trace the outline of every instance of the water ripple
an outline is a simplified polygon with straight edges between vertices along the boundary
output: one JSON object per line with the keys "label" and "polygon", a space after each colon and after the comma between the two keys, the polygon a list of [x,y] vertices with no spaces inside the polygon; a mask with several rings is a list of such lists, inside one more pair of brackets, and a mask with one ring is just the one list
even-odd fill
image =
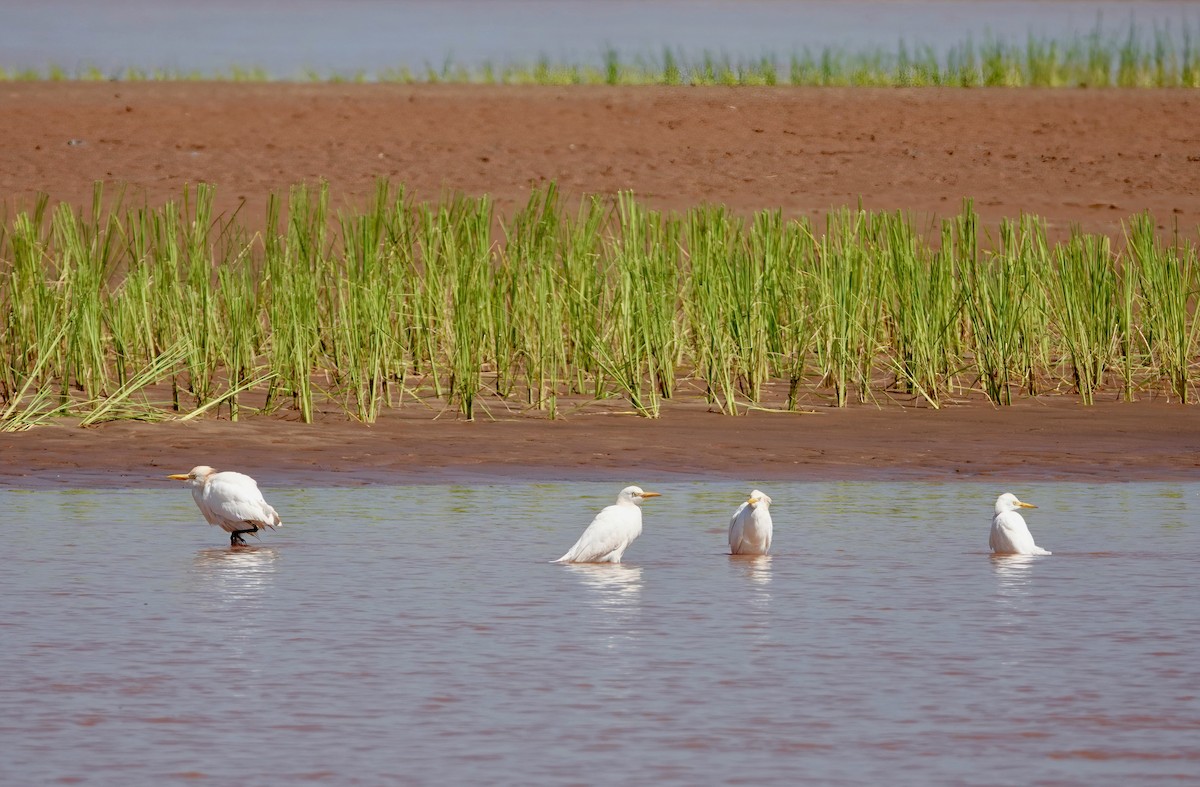
{"label": "water ripple", "polygon": [[80,781],[132,785],[203,779],[227,783],[695,783],[820,784],[1138,784],[1195,774],[1200,726],[1200,625],[1193,588],[1200,547],[1196,485],[1036,485],[1035,533],[1056,553],[1048,557],[991,557],[984,550],[994,488],[980,484],[779,484],[772,490],[777,540],[771,557],[733,557],[723,553],[724,523],[745,490],[718,483],[655,483],[666,495],[646,507],[646,531],[618,566],[561,566],[546,563],[613,494],[607,485],[569,484],[269,490],[290,525],[243,549],[230,549],[179,492],[0,491],[8,553],[0,582],[0,732],[3,781],[24,784]]}

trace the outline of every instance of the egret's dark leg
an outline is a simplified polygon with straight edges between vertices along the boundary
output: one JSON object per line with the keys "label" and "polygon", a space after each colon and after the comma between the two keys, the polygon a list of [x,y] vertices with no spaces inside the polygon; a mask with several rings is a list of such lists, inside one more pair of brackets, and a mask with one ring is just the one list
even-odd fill
{"label": "egret's dark leg", "polygon": [[249,533],[256,533],[260,529],[256,526],[252,526],[251,528],[239,530],[231,531],[231,546],[246,545],[246,541],[242,538],[242,534]]}

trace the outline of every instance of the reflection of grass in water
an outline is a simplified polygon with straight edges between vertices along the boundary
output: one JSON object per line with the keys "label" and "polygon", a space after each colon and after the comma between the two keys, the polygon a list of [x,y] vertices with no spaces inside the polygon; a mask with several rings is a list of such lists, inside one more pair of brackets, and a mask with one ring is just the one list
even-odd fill
{"label": "reflection of grass in water", "polygon": [[1132,217],[1124,244],[1080,233],[1052,246],[1036,217],[1002,222],[994,248],[982,248],[972,206],[944,222],[938,245],[929,245],[905,215],[845,208],[831,213],[824,227],[764,211],[747,220],[711,206],[672,216],[649,210],[628,193],[613,202],[587,197],[576,211],[564,207],[554,186],[536,192],[512,220],[494,216],[490,200],[458,197],[421,205],[382,182],[372,205],[330,220],[327,188],[295,187],[286,202],[272,196],[266,230],[257,231],[212,212],[213,190],[206,186],[158,209],[110,207],[98,189],[88,212],[41,202],[0,229],[0,347],[0,430],[24,429],[66,412],[85,425],[111,419],[156,420],[291,409],[306,422],[323,403],[365,423],[402,406],[453,408],[469,419],[483,407],[559,414],[564,396],[584,408],[599,400],[623,397],[638,414],[655,418],[665,403],[691,392],[731,415],[761,407],[795,409],[804,398],[838,405],[893,396],[934,406],[978,390],[999,405],[1022,393],[1075,392],[1086,405],[1105,389],[1130,399],[1140,390],[1191,399],[1199,344],[1197,249],[1189,240],[1159,238],[1152,216]]}
{"label": "reflection of grass in water", "polygon": [[[1132,23],[1125,33],[1106,33],[1098,27],[1088,34],[1056,39],[1032,35],[1019,42],[985,36],[978,45],[971,37],[938,53],[932,46],[910,46],[901,40],[893,51],[880,48],[854,50],[841,47],[806,48],[781,58],[771,54],[740,58],[706,51],[695,57],[665,47],[660,56],[646,55],[624,56],[612,47],[605,50],[597,65],[552,61],[543,55],[532,62],[485,63],[471,68],[448,57],[441,64],[402,65],[372,74],[362,71],[323,73],[307,68],[300,77],[304,81],[566,85],[884,86],[1039,87],[1200,87],[1200,50],[1194,44],[1190,24],[1184,19],[1177,34],[1169,27],[1155,27],[1148,33]],[[91,65],[70,72],[58,65],[46,68],[0,69],[0,80],[204,80],[260,82],[276,78],[261,67],[233,66],[223,71],[209,72],[131,67],[108,72]]]}

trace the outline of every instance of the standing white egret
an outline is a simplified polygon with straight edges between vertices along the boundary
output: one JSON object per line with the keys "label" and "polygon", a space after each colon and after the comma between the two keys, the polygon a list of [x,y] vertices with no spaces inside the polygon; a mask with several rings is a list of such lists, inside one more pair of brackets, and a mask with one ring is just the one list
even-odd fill
{"label": "standing white egret", "polygon": [[256,534],[260,528],[275,528],[283,525],[276,510],[266,502],[254,479],[241,473],[229,471],[219,472],[208,466],[196,466],[188,474],[173,474],[166,477],[175,480],[187,481],[192,488],[193,497],[205,519],[212,525],[220,527],[230,534],[230,546],[244,545],[243,533]]}
{"label": "standing white egret", "polygon": [[772,499],[756,488],[751,493],[749,498],[736,509],[730,522],[728,538],[732,555],[766,555],[770,548],[773,534],[773,524],[769,508]]}
{"label": "standing white egret", "polygon": [[572,548],[554,563],[620,563],[624,551],[642,533],[642,514],[640,506],[644,498],[659,497],[660,493],[646,492],[636,486],[629,486],[620,491],[615,504],[605,507],[592,521]]}
{"label": "standing white egret", "polygon": [[1036,545],[1024,519],[1017,510],[1021,508],[1037,508],[1034,505],[1022,502],[1012,493],[1004,493],[997,498],[991,527],[989,543],[993,552],[999,554],[1042,555],[1051,555],[1050,551],[1041,548]]}

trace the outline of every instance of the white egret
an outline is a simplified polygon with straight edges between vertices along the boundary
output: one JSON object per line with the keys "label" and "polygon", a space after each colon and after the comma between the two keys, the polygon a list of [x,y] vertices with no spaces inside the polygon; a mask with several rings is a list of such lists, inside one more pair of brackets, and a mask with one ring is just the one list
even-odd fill
{"label": "white egret", "polygon": [[732,555],[766,555],[770,548],[773,534],[773,525],[769,508],[772,499],[756,488],[751,493],[749,498],[736,509],[730,522],[728,538]]}
{"label": "white egret", "polygon": [[628,486],[619,493],[616,503],[605,508],[595,517],[572,548],[554,563],[620,563],[624,551],[642,533],[642,514],[640,506],[644,499],[662,495],[654,492],[645,492],[638,486]]}
{"label": "white egret", "polygon": [[220,527],[230,534],[230,546],[244,545],[243,533],[257,534],[260,528],[275,528],[283,525],[276,510],[266,502],[254,479],[241,473],[229,471],[219,472],[208,466],[197,466],[186,474],[173,474],[166,477],[174,480],[187,481],[192,488],[193,497],[205,519],[212,525]]}
{"label": "white egret", "polygon": [[1035,508],[1037,506],[1020,501],[1014,494],[1004,493],[997,498],[991,527],[989,544],[993,552],[999,554],[1042,555],[1051,555],[1050,551],[1041,548],[1036,545],[1024,519],[1017,510],[1021,508]]}

